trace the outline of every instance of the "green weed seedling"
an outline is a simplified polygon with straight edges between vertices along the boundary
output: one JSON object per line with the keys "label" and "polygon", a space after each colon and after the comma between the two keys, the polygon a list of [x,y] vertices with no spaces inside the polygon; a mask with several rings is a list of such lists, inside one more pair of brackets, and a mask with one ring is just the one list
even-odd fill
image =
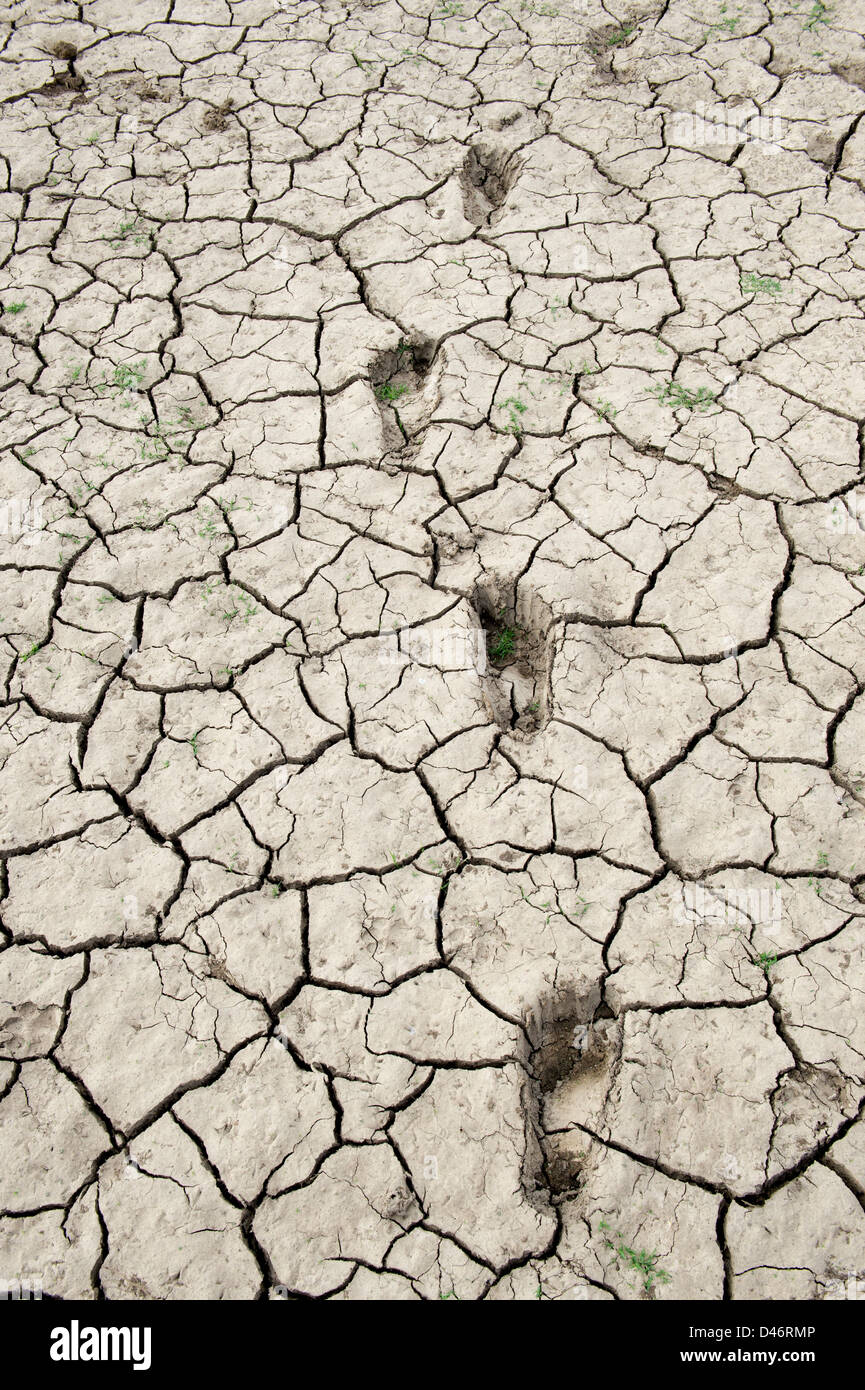
{"label": "green weed seedling", "polygon": [[522,432],[522,427],[520,421],[520,416],[525,413],[528,408],[527,404],[518,398],[512,397],[502,402],[501,409],[509,412],[509,422],[507,426],[507,431],[519,437]]}
{"label": "green weed seedling", "polygon": [[777,964],[778,958],[777,954],[766,952],[761,952],[756,955],[754,963],[765,973],[767,979],[769,979],[772,968]]}
{"label": "green weed seedling", "polygon": [[828,24],[829,20],[829,8],[819,0],[817,0],[805,20],[803,26],[805,30],[814,32],[818,24]]}
{"label": "green weed seedling", "polygon": [[197,533],[200,537],[209,541],[217,539],[223,533],[218,530],[218,523],[224,519],[223,515],[217,506],[213,503],[213,511],[205,513],[202,518],[203,524]]}
{"label": "green weed seedling", "polygon": [[495,663],[502,664],[509,660],[514,654],[516,649],[517,629],[501,623],[489,640],[488,645],[488,654]]}
{"label": "green weed seedling", "polygon": [[146,364],[143,360],[133,364],[119,364],[115,366],[110,379],[110,386],[120,393],[127,391],[137,390],[140,386],[146,370]]}
{"label": "green weed seedling", "polygon": [[660,382],[650,387],[650,394],[662,404],[674,410],[685,409],[692,411],[706,411],[715,401],[715,394],[704,387],[692,392],[680,383],[672,380]]}
{"label": "green weed seedling", "polygon": [[408,390],[408,386],[403,383],[395,383],[391,381],[387,381],[378,386],[375,393],[378,400],[391,404],[400,399]]}
{"label": "green weed seedling", "polygon": [[[823,890],[823,884],[819,879],[815,879],[813,875],[810,875],[807,880],[807,885],[812,888],[817,896],[821,898]],[[821,870],[828,869],[829,865],[828,855],[824,850],[817,853],[817,868]]]}
{"label": "green weed seedling", "polygon": [[[109,374],[103,371],[101,378],[92,384],[91,388],[98,397],[108,396],[115,400],[119,400],[124,396],[130,397],[120,403],[127,408],[133,405],[132,395],[140,390],[146,371],[146,361],[142,359],[137,362],[116,364]],[[75,365],[70,364],[68,386],[79,382],[83,371],[87,370],[87,363]],[[83,380],[82,386],[90,384]]]}
{"label": "green weed seedling", "polygon": [[151,240],[150,234],[141,219],[136,216],[131,219],[122,222],[113,233],[102,237],[111,245],[113,249],[117,249],[129,242],[135,245],[149,244]]}
{"label": "green weed seedling", "polygon": [[[620,1232],[612,1238],[605,1236],[604,1245],[612,1252],[616,1262],[627,1270],[635,1272],[639,1277],[646,1292],[650,1292],[656,1283],[666,1284],[672,1281],[669,1273],[658,1267],[660,1253],[651,1253],[645,1250],[637,1250],[625,1244]],[[598,1227],[605,1232],[612,1230],[607,1222],[601,1220]]]}
{"label": "green weed seedling", "polygon": [[20,301],[18,302],[13,302],[3,307],[3,312],[10,315],[16,315],[22,312],[27,306],[26,301]]}
{"label": "green weed seedling", "polygon": [[747,272],[740,275],[740,288],[744,294],[766,294],[774,299],[783,292],[783,287],[780,281],[772,277],[761,276],[754,272]]}
{"label": "green weed seedling", "polygon": [[621,46],[626,43],[636,29],[636,24],[631,24],[622,27],[605,39],[605,46],[609,48]]}
{"label": "green weed seedling", "polygon": [[181,466],[186,466],[187,460],[183,454],[194,436],[202,426],[195,418],[190,407],[183,406],[178,408],[173,416],[169,415],[163,420],[152,420],[147,412],[141,413],[140,422],[144,431],[144,435],[140,442],[140,457],[147,462],[157,462],[164,461],[173,453],[177,454]]}
{"label": "green weed seedling", "polygon": [[[721,31],[733,34],[738,24],[738,17],[726,16],[728,6],[725,2],[720,8],[721,19],[709,26],[705,32],[703,40],[704,42],[708,41],[711,35]],[[738,7],[737,14],[741,13],[741,7]]]}
{"label": "green weed seedling", "polygon": [[221,615],[229,627],[236,617],[240,617],[244,625],[248,624],[250,618],[260,612],[251,598],[241,591],[239,598],[232,609],[224,611]]}

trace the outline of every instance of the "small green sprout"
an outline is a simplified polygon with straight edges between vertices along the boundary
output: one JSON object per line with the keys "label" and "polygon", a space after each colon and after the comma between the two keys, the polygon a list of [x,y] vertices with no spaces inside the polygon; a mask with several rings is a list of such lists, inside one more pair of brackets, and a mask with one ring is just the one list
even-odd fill
{"label": "small green sprout", "polygon": [[754,963],[761,969],[768,980],[772,968],[777,964],[778,958],[777,954],[766,952],[759,952],[755,958]]}
{"label": "small green sprout", "polygon": [[[661,1257],[659,1253],[650,1253],[645,1250],[637,1250],[625,1244],[621,1233],[617,1233],[613,1239],[605,1235],[604,1246],[612,1251],[616,1262],[637,1273],[642,1281],[643,1289],[650,1293],[656,1283],[666,1284],[672,1280],[668,1272],[658,1267],[658,1262]],[[607,1231],[611,1229],[607,1222],[599,1221],[600,1230]]]}
{"label": "small green sprout", "polygon": [[740,288],[744,294],[766,294],[774,299],[783,292],[783,287],[780,281],[771,277],[762,277],[754,272],[747,272],[740,275]]}
{"label": "small green sprout", "polygon": [[606,38],[604,42],[606,47],[616,47],[625,43],[635,31],[636,25],[633,24],[622,27]]}
{"label": "small green sprout", "polygon": [[408,386],[404,383],[396,383],[388,381],[378,386],[375,393],[378,400],[386,402],[391,404],[402,397],[408,390]]}
{"label": "small green sprout", "polygon": [[112,384],[120,391],[137,390],[140,386],[146,371],[146,364],[143,360],[132,364],[119,364],[115,366],[112,376]]}
{"label": "small green sprout", "polygon": [[491,659],[498,664],[502,664],[510,659],[515,654],[517,633],[515,628],[502,625],[491,638],[488,645],[488,652]]}
{"label": "small green sprout", "polygon": [[804,29],[813,32],[818,24],[824,24],[828,23],[829,8],[819,0],[817,0],[805,20],[803,25]]}
{"label": "small green sprout", "polygon": [[525,413],[528,408],[527,404],[518,398],[510,397],[503,401],[500,408],[509,412],[509,419],[507,430],[518,437],[522,431],[520,416]]}
{"label": "small green sprout", "polygon": [[703,386],[694,392],[678,382],[669,379],[669,381],[656,383],[650,388],[650,394],[662,404],[674,410],[683,409],[705,411],[715,402],[715,394]]}

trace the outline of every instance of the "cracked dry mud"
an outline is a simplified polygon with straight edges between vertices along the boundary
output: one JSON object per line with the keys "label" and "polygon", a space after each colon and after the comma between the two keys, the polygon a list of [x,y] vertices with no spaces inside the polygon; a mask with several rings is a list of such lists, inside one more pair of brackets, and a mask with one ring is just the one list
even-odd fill
{"label": "cracked dry mud", "polygon": [[675,1],[605,9],[595,0],[395,0],[283,4],[273,0],[26,0],[6,6],[0,55],[3,421],[0,1031],[0,1275],[65,1299],[837,1299],[865,1276],[865,549],[860,422],[865,411],[865,51],[862,0]]}

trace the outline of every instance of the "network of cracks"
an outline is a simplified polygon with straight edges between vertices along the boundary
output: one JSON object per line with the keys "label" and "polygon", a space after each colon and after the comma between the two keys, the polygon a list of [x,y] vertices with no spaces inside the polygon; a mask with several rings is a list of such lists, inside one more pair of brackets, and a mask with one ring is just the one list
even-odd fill
{"label": "network of cracks", "polygon": [[865,46],[854,0],[605,8],[594,0],[367,0],[363,2],[21,0],[0,27],[1,349],[0,624],[0,1279],[66,1299],[842,1299],[865,1290],[865,757],[865,536],[861,523],[865,259]]}

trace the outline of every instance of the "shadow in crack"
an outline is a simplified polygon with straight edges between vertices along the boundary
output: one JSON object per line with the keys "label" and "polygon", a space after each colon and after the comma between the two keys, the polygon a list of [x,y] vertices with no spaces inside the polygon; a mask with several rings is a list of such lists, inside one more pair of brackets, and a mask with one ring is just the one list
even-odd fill
{"label": "shadow in crack", "polygon": [[382,418],[384,444],[387,452],[397,451],[416,441],[426,427],[437,401],[437,381],[434,365],[437,345],[430,339],[420,338],[414,341],[403,339],[392,349],[378,354],[370,366],[370,380]]}

